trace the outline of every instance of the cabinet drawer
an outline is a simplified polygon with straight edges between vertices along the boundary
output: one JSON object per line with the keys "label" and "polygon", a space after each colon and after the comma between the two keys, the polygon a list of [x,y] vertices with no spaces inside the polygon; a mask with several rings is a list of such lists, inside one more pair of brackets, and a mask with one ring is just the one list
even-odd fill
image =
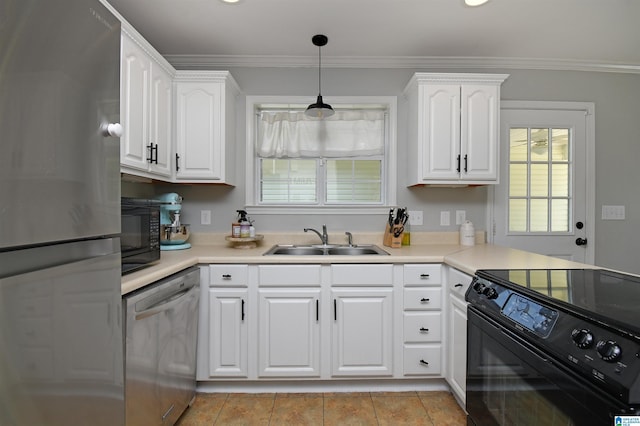
{"label": "cabinet drawer", "polygon": [[440,310],[442,307],[442,291],[440,287],[419,287],[413,288],[404,288],[404,310]]}
{"label": "cabinet drawer", "polygon": [[403,367],[404,376],[415,375],[441,375],[441,348],[438,344],[437,346],[423,347],[404,346]]}
{"label": "cabinet drawer", "polygon": [[429,343],[440,342],[442,337],[441,330],[441,312],[426,312],[424,313],[404,312],[404,343]]}
{"label": "cabinet drawer", "polygon": [[409,264],[404,266],[404,285],[418,285],[422,286],[429,285],[438,285],[442,284],[442,264]]}
{"label": "cabinet drawer", "polygon": [[458,270],[453,268],[449,268],[448,273],[448,289],[450,294],[454,295],[463,301],[467,290],[470,285],[473,278],[470,276]]}
{"label": "cabinet drawer", "polygon": [[297,286],[318,286],[321,282],[321,265],[260,265],[258,268],[259,286],[286,286],[290,285]]}
{"label": "cabinet drawer", "polygon": [[359,285],[376,286],[391,286],[393,283],[393,265],[389,264],[368,264],[364,265],[331,265],[332,285],[345,286]]}
{"label": "cabinet drawer", "polygon": [[209,281],[210,285],[219,286],[247,286],[248,280],[248,265],[210,265],[209,269],[210,275]]}

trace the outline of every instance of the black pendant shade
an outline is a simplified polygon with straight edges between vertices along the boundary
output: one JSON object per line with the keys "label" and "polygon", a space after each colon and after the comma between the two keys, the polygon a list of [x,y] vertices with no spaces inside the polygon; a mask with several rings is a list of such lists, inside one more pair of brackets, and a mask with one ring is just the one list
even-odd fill
{"label": "black pendant shade", "polygon": [[319,48],[319,65],[318,70],[319,88],[319,92],[316,103],[309,105],[305,112],[305,115],[316,118],[322,118],[331,116],[335,113],[333,109],[329,104],[324,104],[321,93],[321,47],[327,44],[328,38],[324,35],[319,34],[312,37],[313,44]]}

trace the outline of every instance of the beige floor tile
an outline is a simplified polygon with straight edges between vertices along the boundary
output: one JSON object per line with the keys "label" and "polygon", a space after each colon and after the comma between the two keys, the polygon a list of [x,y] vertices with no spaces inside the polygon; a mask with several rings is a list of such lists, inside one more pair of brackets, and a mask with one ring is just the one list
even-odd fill
{"label": "beige floor tile", "polygon": [[330,426],[355,425],[378,425],[374,412],[373,403],[370,396],[344,396],[325,396],[324,401],[324,425]]}
{"label": "beige floor tile", "polygon": [[417,395],[409,396],[379,396],[375,394],[372,399],[379,425],[420,425],[431,426],[432,422],[425,409],[420,399]]}
{"label": "beige floor tile", "polygon": [[274,394],[270,394],[270,397],[264,394],[259,396],[245,394],[233,395],[233,394],[228,397],[219,414],[214,424],[217,425],[245,425],[249,426],[268,425],[271,415],[274,403]]}
{"label": "beige floor tile", "polygon": [[323,425],[323,396],[290,396],[285,397],[276,397],[270,422],[270,426],[290,426],[294,425],[299,426],[308,426]]}
{"label": "beige floor tile", "polygon": [[434,425],[443,426],[466,426],[466,415],[460,407],[453,396],[448,392],[440,391],[442,392],[418,392],[419,397]]}
{"label": "beige floor tile", "polygon": [[199,393],[191,407],[188,408],[176,424],[178,426],[209,426],[213,425],[221,410],[227,398],[227,394],[213,394]]}

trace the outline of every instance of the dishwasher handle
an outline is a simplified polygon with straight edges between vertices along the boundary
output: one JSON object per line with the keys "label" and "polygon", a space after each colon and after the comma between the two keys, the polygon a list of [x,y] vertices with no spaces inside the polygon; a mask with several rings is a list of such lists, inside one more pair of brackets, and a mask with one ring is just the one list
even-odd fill
{"label": "dishwasher handle", "polygon": [[194,288],[194,284],[190,284],[187,288],[183,288],[176,292],[171,294],[166,297],[147,307],[143,310],[136,313],[135,318],[137,320],[141,320],[157,314],[164,311],[168,310],[180,303],[182,298],[186,297],[189,292]]}

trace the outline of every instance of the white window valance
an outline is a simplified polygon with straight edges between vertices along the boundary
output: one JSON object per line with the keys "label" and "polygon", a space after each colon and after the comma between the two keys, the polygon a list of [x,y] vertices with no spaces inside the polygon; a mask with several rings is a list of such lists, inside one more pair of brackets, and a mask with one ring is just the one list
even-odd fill
{"label": "white window valance", "polygon": [[271,158],[328,157],[349,157],[382,155],[384,151],[384,111],[374,110],[337,111],[333,116],[320,120],[307,117],[303,112],[260,112],[260,131],[257,143],[257,154],[261,157]]}

